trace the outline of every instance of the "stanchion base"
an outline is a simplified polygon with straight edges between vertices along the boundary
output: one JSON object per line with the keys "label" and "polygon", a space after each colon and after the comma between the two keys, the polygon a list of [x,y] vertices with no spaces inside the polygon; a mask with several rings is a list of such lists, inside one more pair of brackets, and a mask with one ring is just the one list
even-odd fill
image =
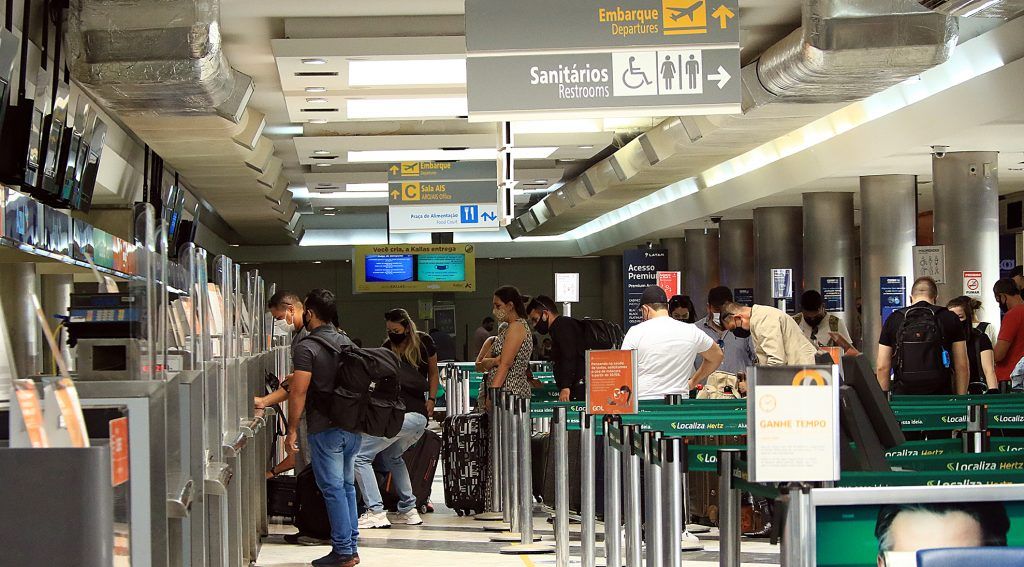
{"label": "stanchion base", "polygon": [[473,516],[474,520],[481,521],[490,521],[501,522],[504,516],[502,512],[484,512]]}
{"label": "stanchion base", "polygon": [[506,543],[510,543],[521,542],[522,536],[519,532],[511,532],[507,531],[505,532],[493,535],[489,538],[491,542]]}
{"label": "stanchion base", "polygon": [[496,522],[492,524],[491,523],[481,526],[484,531],[495,532],[506,532],[510,530],[512,526],[508,523],[502,522]]}
{"label": "stanchion base", "polygon": [[518,555],[521,554],[543,554],[554,553],[554,549],[551,545],[535,544],[522,544],[520,543],[500,548],[499,553],[504,554]]}
{"label": "stanchion base", "polygon": [[686,531],[692,534],[703,534],[708,533],[712,530],[710,527],[698,524],[687,524]]}

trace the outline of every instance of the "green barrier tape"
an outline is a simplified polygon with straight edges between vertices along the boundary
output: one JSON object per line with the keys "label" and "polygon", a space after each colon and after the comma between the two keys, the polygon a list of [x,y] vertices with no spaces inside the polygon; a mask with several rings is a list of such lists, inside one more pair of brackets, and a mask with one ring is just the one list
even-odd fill
{"label": "green barrier tape", "polygon": [[1024,453],[1009,453],[989,452],[974,454],[955,454],[889,458],[889,465],[915,471],[977,472],[982,471],[1014,471],[1024,473]]}
{"label": "green barrier tape", "polygon": [[748,474],[748,467],[747,462],[741,459],[737,459],[733,464],[732,477],[732,483],[734,488],[753,495],[771,499],[776,499],[780,496],[780,492],[777,487],[750,482]]}
{"label": "green barrier tape", "polygon": [[1024,483],[1024,471],[983,471],[975,472],[925,471],[923,472],[896,472],[886,473],[864,472],[844,472],[838,486],[843,487],[916,486],[954,486],[1008,484],[1017,484]]}
{"label": "green barrier tape", "polygon": [[955,404],[964,405],[981,403],[990,405],[995,404],[1014,403],[1019,404],[1024,402],[1024,396],[1017,394],[986,394],[982,395],[964,395],[960,396],[938,395],[895,395],[890,403],[894,406],[906,405],[910,406]]}
{"label": "green barrier tape", "polygon": [[949,453],[958,453],[962,454],[962,441],[955,439],[937,439],[939,440],[909,441],[904,443],[894,448],[887,450],[885,455],[887,459],[911,457],[941,455]]}
{"label": "green barrier tape", "polygon": [[737,449],[746,450],[746,446],[728,445],[723,446],[709,445],[688,445],[688,472],[717,472],[718,468],[718,456],[717,454],[719,449]]}
{"label": "green barrier tape", "polygon": [[990,448],[991,452],[1008,453],[1024,452],[1024,437],[994,437],[990,439]]}
{"label": "green barrier tape", "polygon": [[621,416],[623,424],[639,424],[642,430],[653,430],[662,431],[667,436],[745,435],[747,426],[745,412],[721,412],[713,413],[697,412],[666,415],[660,412]]}

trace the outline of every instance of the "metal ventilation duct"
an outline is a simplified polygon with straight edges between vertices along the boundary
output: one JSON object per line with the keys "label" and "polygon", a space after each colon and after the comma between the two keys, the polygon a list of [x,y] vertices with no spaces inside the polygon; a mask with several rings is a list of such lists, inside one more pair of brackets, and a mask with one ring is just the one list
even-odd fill
{"label": "metal ventilation duct", "polygon": [[71,0],[68,13],[68,61],[74,76],[103,106],[116,112],[158,112],[162,114],[205,114],[214,112],[234,122],[239,121],[253,91],[252,78],[231,68],[222,50],[219,26],[219,2],[215,0],[144,0],[126,3],[122,0]]}
{"label": "metal ventilation duct", "polygon": [[1010,19],[1024,12],[1024,1],[1020,0],[919,0],[921,5],[934,11],[951,16],[995,18]]}
{"label": "metal ventilation duct", "polygon": [[772,47],[759,58],[742,69],[744,115],[670,117],[626,145],[532,207],[508,226],[512,237],[528,234],[541,235],[561,234],[671,184],[692,177],[699,172],[803,126],[853,100],[872,95],[946,61],[958,41],[957,19],[928,11],[913,0],[805,0],[802,15],[803,26]]}

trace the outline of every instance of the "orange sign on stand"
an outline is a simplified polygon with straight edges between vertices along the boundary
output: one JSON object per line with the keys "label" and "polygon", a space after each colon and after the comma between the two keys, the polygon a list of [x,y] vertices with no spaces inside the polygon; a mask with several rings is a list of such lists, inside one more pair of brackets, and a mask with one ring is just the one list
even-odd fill
{"label": "orange sign on stand", "polygon": [[111,462],[112,486],[116,487],[128,481],[130,475],[129,438],[128,417],[115,418],[109,422],[109,431]]}
{"label": "orange sign on stand", "polygon": [[588,413],[596,415],[623,414],[634,414],[639,410],[636,395],[636,364],[635,351],[627,350],[593,350],[586,353],[587,389],[587,403]]}
{"label": "orange sign on stand", "polygon": [[656,274],[657,285],[664,290],[668,298],[671,298],[682,293],[681,282],[681,273],[676,271],[658,271]]}

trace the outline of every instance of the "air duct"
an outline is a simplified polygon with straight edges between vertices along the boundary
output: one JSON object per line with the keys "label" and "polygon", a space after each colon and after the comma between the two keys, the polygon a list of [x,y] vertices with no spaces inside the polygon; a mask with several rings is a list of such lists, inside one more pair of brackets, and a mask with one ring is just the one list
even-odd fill
{"label": "air duct", "polygon": [[1024,1],[1020,0],[918,0],[921,5],[936,12],[950,16],[965,17],[977,17],[1011,19],[1024,12]]}

